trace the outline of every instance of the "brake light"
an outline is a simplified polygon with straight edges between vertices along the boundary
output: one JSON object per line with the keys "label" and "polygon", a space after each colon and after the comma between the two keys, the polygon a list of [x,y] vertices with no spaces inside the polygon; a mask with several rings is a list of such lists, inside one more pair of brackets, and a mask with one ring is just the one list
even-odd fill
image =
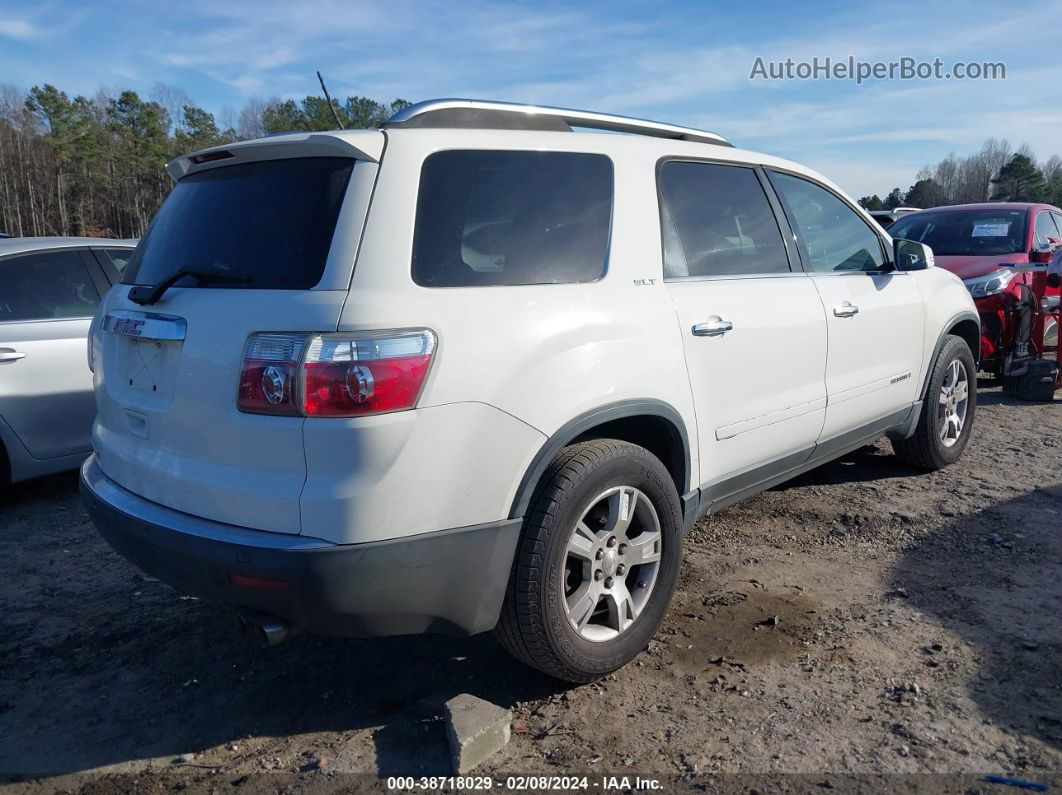
{"label": "brake light", "polygon": [[254,334],[249,337],[245,348],[239,385],[237,406],[240,410],[248,413],[295,416],[299,414],[297,380],[298,364],[307,338],[306,334]]}
{"label": "brake light", "polygon": [[437,339],[429,329],[395,331],[306,334],[254,334],[249,338],[245,349],[238,393],[237,407],[245,413],[319,417],[351,417],[410,409],[415,405],[430,366]]}
{"label": "brake light", "polygon": [[303,369],[303,411],[308,416],[328,417],[357,416],[409,409],[415,405],[431,363],[436,341],[434,333],[427,330],[325,334],[313,336],[308,344]]}

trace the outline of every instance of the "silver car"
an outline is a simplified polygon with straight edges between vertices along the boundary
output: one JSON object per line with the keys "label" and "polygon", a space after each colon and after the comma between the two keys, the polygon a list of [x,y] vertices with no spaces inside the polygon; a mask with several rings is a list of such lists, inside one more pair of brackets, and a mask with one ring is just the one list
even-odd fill
{"label": "silver car", "polygon": [[90,434],[95,408],[86,348],[89,324],[102,295],[112,286],[131,254],[137,241],[84,238],[0,238],[0,485],[78,467],[90,450]]}

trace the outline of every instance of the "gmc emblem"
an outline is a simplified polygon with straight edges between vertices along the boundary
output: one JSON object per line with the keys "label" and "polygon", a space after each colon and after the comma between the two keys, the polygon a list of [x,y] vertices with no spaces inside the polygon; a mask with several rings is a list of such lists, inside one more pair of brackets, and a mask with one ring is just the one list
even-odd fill
{"label": "gmc emblem", "polygon": [[141,328],[144,324],[144,320],[140,319],[122,318],[115,318],[113,325],[113,332],[126,335],[141,336]]}

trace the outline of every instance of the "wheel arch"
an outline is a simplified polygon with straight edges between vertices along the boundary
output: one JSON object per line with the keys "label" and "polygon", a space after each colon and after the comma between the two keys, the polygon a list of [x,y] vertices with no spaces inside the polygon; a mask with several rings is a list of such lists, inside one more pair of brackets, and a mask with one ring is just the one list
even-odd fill
{"label": "wheel arch", "polygon": [[976,366],[980,364],[980,350],[981,324],[979,315],[972,311],[963,311],[954,316],[944,325],[930,357],[927,361],[920,394],[923,400],[926,396],[928,387],[934,364],[949,336],[957,336],[963,339],[969,346]]}
{"label": "wheel arch", "polygon": [[655,399],[618,401],[583,413],[565,423],[539,449],[519,484],[509,514],[510,518],[520,518],[525,514],[533,492],[549,464],[563,448],[575,442],[599,438],[615,438],[644,447],[660,459],[671,475],[680,498],[690,490],[691,462],[689,434],[681,414],[669,404]]}

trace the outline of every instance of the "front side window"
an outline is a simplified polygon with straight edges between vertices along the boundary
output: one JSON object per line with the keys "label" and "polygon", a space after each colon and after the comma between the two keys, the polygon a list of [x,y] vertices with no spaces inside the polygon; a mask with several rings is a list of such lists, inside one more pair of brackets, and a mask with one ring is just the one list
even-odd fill
{"label": "front side window", "polygon": [[605,271],[609,242],[613,192],[612,162],[604,155],[560,152],[455,150],[431,154],[423,164],[417,205],[412,260],[412,277],[417,284],[428,287],[456,287],[590,282],[601,277]]}
{"label": "front side window", "polygon": [[[171,191],[122,272],[122,284],[156,285],[182,268],[218,272],[227,278],[204,285],[212,288],[243,287],[255,289],[309,289],[321,281],[339,213],[355,160],[349,158],[310,157],[251,162],[213,168],[181,178]],[[179,287],[196,287],[195,279],[188,278],[177,283]]]}
{"label": "front side window", "polygon": [[1026,246],[1027,210],[977,209],[973,210],[926,210],[908,215],[898,220],[888,231],[892,237],[912,240],[928,245],[936,256],[972,256],[1009,254],[1023,251]]}
{"label": "front side window", "polygon": [[1050,245],[1050,238],[1057,239],[1059,234],[1049,211],[1042,211],[1037,214],[1034,230],[1035,238],[1035,246],[1040,247]]}
{"label": "front side window", "polygon": [[0,293],[0,322],[67,319],[91,317],[101,298],[78,252],[73,250],[60,251],[27,254],[0,261],[0,282],[4,286]]}
{"label": "front side window", "polygon": [[665,278],[753,275],[790,272],[790,267],[778,223],[762,187],[753,169],[746,167],[694,162],[668,161],[661,166],[659,176]]}
{"label": "front side window", "polygon": [[770,179],[785,202],[796,227],[811,269],[816,272],[828,272],[877,271],[882,269],[884,260],[879,237],[848,205],[828,190],[805,179],[772,171]]}

